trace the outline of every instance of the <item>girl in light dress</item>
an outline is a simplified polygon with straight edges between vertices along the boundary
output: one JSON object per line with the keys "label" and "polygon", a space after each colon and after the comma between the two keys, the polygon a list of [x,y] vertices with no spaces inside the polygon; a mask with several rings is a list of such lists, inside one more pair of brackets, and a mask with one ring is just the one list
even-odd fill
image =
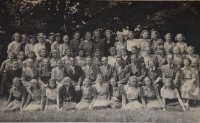
{"label": "girl in light dress", "polygon": [[137,77],[133,76],[129,77],[127,85],[126,84],[123,88],[122,97],[122,109],[129,110],[138,110],[143,108],[142,104],[140,103],[138,99],[139,99],[140,93],[140,89],[141,88],[137,87]]}
{"label": "girl in light dress", "polygon": [[107,106],[108,101],[110,100],[110,96],[109,87],[108,83],[104,83],[103,80],[103,79],[102,75],[98,75],[97,80],[96,78],[96,83],[97,84],[93,85],[94,99],[92,103],[94,104],[90,106],[94,107],[93,108],[93,109],[97,109],[106,108]]}
{"label": "girl in light dress", "polygon": [[185,42],[185,37],[181,34],[180,33],[176,35],[175,40],[177,41],[176,46],[178,46],[180,49],[180,53],[183,55],[185,55],[187,48],[187,43],[183,42],[184,40]]}
{"label": "girl in light dress", "polygon": [[61,59],[63,68],[64,67],[66,67],[70,65],[70,57],[72,57],[72,49],[69,48],[64,50],[65,54],[66,55],[62,58]]}
{"label": "girl in light dress", "polygon": [[145,86],[141,87],[141,99],[143,107],[147,108],[148,109],[159,109],[164,108],[164,106],[161,98],[159,92],[159,90],[153,86],[152,80],[151,80],[148,76],[144,78],[144,85]]}
{"label": "girl in light dress", "polygon": [[83,83],[83,87],[82,85],[81,90],[82,96],[81,101],[74,107],[78,110],[84,110],[89,109],[89,107],[91,108],[94,102],[93,99],[92,91],[93,92],[91,83],[90,79],[86,78]]}
{"label": "girl in light dress", "polygon": [[200,99],[199,92],[199,83],[196,83],[200,81],[196,81],[195,69],[192,67],[190,67],[191,61],[186,57],[183,59],[184,67],[180,68],[181,78],[181,85],[180,89],[181,93],[181,97],[183,98],[183,102],[186,108],[189,108],[189,101],[191,100],[195,100]]}
{"label": "girl in light dress", "polygon": [[128,35],[129,39],[127,41],[127,47],[129,57],[132,53],[131,51],[133,50],[131,50],[132,46],[136,46],[137,48],[141,47],[139,45],[139,43],[137,39],[134,39],[134,32],[133,31],[129,31]]}
{"label": "girl in light dress", "polygon": [[128,49],[125,47],[127,46],[125,41],[124,43],[124,41],[123,34],[119,34],[117,35],[118,41],[119,42],[115,42],[114,46],[117,51],[117,52],[121,53],[121,49],[125,49],[123,48]]}
{"label": "girl in light dress", "polygon": [[163,110],[172,111],[186,111],[186,110],[182,101],[179,93],[177,89],[177,87],[176,89],[171,78],[167,78],[164,85],[161,89],[161,95],[163,103],[165,108],[163,108]]}
{"label": "girl in light dress", "polygon": [[59,53],[60,51],[59,55],[60,53],[60,58],[61,58],[65,55],[64,51],[66,51],[64,50],[69,48],[69,44],[68,46],[69,42],[69,38],[68,35],[64,35],[63,38],[64,43],[62,43],[59,47]]}
{"label": "girl in light dress", "polygon": [[61,83],[61,82],[64,78],[64,69],[66,69],[62,66],[62,62],[63,61],[59,60],[57,62],[57,67],[53,69],[52,68],[51,75],[51,79],[54,79],[56,82],[58,87]]}
{"label": "girl in light dress", "polygon": [[75,57],[75,64],[81,67],[87,66],[86,65],[86,60],[85,53],[84,49],[79,49],[78,55],[79,53],[79,55]]}
{"label": "girl in light dress", "polygon": [[108,64],[110,64],[113,68],[116,64],[116,55],[117,57],[116,53],[116,49],[113,47],[112,46],[109,50],[109,51],[111,55],[109,56],[108,57]]}
{"label": "girl in light dress", "polygon": [[173,63],[179,66],[180,68],[183,64],[183,55],[182,55],[179,47],[177,46],[176,45],[173,49],[174,56]]}
{"label": "girl in light dress", "polygon": [[44,97],[43,91],[38,82],[36,79],[32,79],[30,83],[31,84],[30,91],[28,93],[28,97],[26,102],[23,108],[24,111],[36,111],[41,110],[43,109],[43,105]]}
{"label": "girl in light dress", "polygon": [[36,42],[36,36],[34,35],[30,35],[29,38],[29,42],[30,43],[26,44],[25,49],[25,54],[28,58],[28,56],[29,51],[34,51],[34,47]]}
{"label": "girl in light dress", "polygon": [[20,51],[21,47],[20,38],[20,33],[14,33],[13,37],[12,35],[12,40],[13,40],[8,46],[7,54],[14,53],[15,56],[17,56],[17,55]]}
{"label": "girl in light dress", "polygon": [[176,44],[175,43],[171,41],[172,37],[171,33],[168,33],[164,36],[166,41],[164,44],[164,47],[166,54],[173,53],[173,48]]}
{"label": "girl in light dress", "polygon": [[1,108],[1,111],[5,112],[6,111],[13,111],[21,109],[19,110],[22,111],[24,103],[25,103],[25,101],[27,94],[26,88],[22,85],[20,78],[16,77],[13,80],[13,86],[10,91],[10,94],[8,100],[5,105]]}
{"label": "girl in light dress", "polygon": [[48,88],[46,90],[46,103],[45,110],[57,110],[57,96],[58,92],[56,84],[56,81],[54,80],[49,80],[48,84]]}
{"label": "girl in light dress", "polygon": [[143,30],[140,35],[140,39],[137,41],[139,41],[140,49],[139,55],[142,56],[146,54],[145,50],[147,46],[148,48],[150,45],[150,39],[148,39],[149,33],[149,31],[145,30]]}

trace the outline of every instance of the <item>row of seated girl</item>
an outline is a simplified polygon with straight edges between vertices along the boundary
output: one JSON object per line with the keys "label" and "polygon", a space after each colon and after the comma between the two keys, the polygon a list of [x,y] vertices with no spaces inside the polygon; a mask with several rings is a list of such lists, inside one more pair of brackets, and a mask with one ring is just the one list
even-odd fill
{"label": "row of seated girl", "polygon": [[170,111],[185,111],[186,109],[179,94],[178,90],[174,86],[171,78],[167,78],[165,83],[160,92],[154,86],[150,78],[145,76],[144,82],[144,86],[140,87],[137,87],[137,78],[134,76],[129,77],[128,82],[125,86],[117,86],[117,83],[114,77],[111,79],[109,84],[103,82],[103,79],[101,75],[98,75],[95,85],[91,85],[91,81],[87,78],[83,81],[83,86],[81,87],[82,97],[80,102],[76,104],[74,100],[74,89],[71,84],[71,79],[68,77],[64,78],[61,83],[57,88],[55,80],[50,80],[48,84],[48,89],[43,90],[36,79],[31,80],[30,92],[29,90],[27,98],[27,92],[25,88],[21,83],[20,78],[13,78],[13,86],[10,91],[10,95],[8,100],[1,110],[2,111],[11,111],[18,110],[23,111],[48,110],[52,110],[65,111],[77,109],[78,110],[82,110],[108,108],[120,108],[126,110],[131,110],[152,109],[152,110],[159,109]]}

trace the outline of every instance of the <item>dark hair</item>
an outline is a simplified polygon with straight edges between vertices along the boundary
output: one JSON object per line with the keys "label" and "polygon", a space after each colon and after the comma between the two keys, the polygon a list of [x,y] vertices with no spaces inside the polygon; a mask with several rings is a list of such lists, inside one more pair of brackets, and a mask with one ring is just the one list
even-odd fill
{"label": "dark hair", "polygon": [[54,79],[50,79],[48,82],[48,88],[50,88],[50,82],[53,81],[55,85],[54,84],[54,88],[57,88],[56,80]]}
{"label": "dark hair", "polygon": [[76,33],[79,33],[79,39],[80,37],[80,32],[79,31],[75,31],[73,34],[73,40]]}
{"label": "dark hair", "polygon": [[189,62],[189,67],[191,65],[191,61],[187,56],[183,58],[183,62],[186,60],[190,61]]}
{"label": "dark hair", "polygon": [[153,86],[153,82],[151,78],[148,76],[146,76],[143,80],[143,85],[146,86],[145,81],[146,77],[147,79],[148,77],[151,82],[151,84],[149,85]]}

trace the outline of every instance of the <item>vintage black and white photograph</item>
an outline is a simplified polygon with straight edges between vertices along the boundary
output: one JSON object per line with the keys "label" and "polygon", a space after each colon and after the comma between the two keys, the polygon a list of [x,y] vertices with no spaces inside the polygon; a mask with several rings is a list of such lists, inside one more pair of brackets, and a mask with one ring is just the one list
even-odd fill
{"label": "vintage black and white photograph", "polygon": [[200,1],[153,1],[93,0],[70,0],[0,0],[0,121],[3,122],[148,122],[193,123],[200,122],[200,81],[199,77],[200,71]]}

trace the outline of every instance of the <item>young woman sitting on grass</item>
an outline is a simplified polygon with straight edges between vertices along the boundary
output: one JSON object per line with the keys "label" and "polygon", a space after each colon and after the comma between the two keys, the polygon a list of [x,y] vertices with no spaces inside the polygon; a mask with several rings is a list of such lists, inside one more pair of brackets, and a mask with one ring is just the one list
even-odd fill
{"label": "young woman sitting on grass", "polygon": [[86,78],[83,83],[83,86],[81,88],[82,96],[81,100],[75,107],[76,109],[81,110],[89,109],[90,106],[91,108],[94,102],[93,100],[94,100],[92,93],[92,91],[91,82],[89,78]]}
{"label": "young woman sitting on grass", "polygon": [[135,110],[142,109],[143,107],[141,103],[140,103],[138,99],[140,95],[140,89],[141,88],[137,87],[137,77],[133,76],[129,77],[129,79],[127,85],[124,86],[122,94],[122,109],[129,110]]}
{"label": "young woman sitting on grass", "polygon": [[163,110],[172,111],[186,111],[186,110],[182,101],[180,97],[180,95],[177,89],[174,85],[171,78],[167,78],[165,83],[163,87],[161,89],[161,98],[162,96],[163,103],[165,107]]}
{"label": "young woman sitting on grass", "polygon": [[5,112],[6,111],[12,111],[17,110],[21,109],[19,110],[21,111],[25,102],[25,101],[27,94],[26,88],[22,85],[20,78],[16,77],[13,80],[13,86],[10,91],[10,95],[7,102],[6,103],[2,108],[1,111]]}
{"label": "young woman sitting on grass", "polygon": [[152,81],[149,77],[145,77],[144,80],[144,85],[146,86],[141,87],[141,99],[143,106],[144,107],[148,109],[157,109],[164,108],[164,106],[162,102],[161,97],[160,97],[158,89],[154,87]]}
{"label": "young woman sitting on grass", "polygon": [[58,88],[57,99],[57,110],[59,111],[63,111],[61,110],[67,111],[75,108],[74,105],[75,107],[74,98],[75,90],[73,86],[72,85],[71,79],[69,77],[65,77],[61,82],[61,83]]}
{"label": "young woman sitting on grass", "polygon": [[109,89],[110,93],[111,99],[107,104],[107,106],[115,109],[116,108],[121,108],[122,104],[121,105],[122,100],[121,89],[123,86],[119,86],[119,88],[116,80],[115,77],[112,77],[110,80],[110,85],[111,85]]}
{"label": "young woman sitting on grass", "polygon": [[42,88],[40,87],[39,83],[36,79],[32,79],[30,83],[31,85],[27,100],[23,108],[24,111],[33,111],[42,110],[43,106],[43,102],[44,98],[42,91],[43,92]]}
{"label": "young woman sitting on grass", "polygon": [[56,81],[51,79],[48,84],[48,88],[46,90],[46,103],[45,110],[56,110],[57,108],[57,95],[58,91],[57,90]]}

